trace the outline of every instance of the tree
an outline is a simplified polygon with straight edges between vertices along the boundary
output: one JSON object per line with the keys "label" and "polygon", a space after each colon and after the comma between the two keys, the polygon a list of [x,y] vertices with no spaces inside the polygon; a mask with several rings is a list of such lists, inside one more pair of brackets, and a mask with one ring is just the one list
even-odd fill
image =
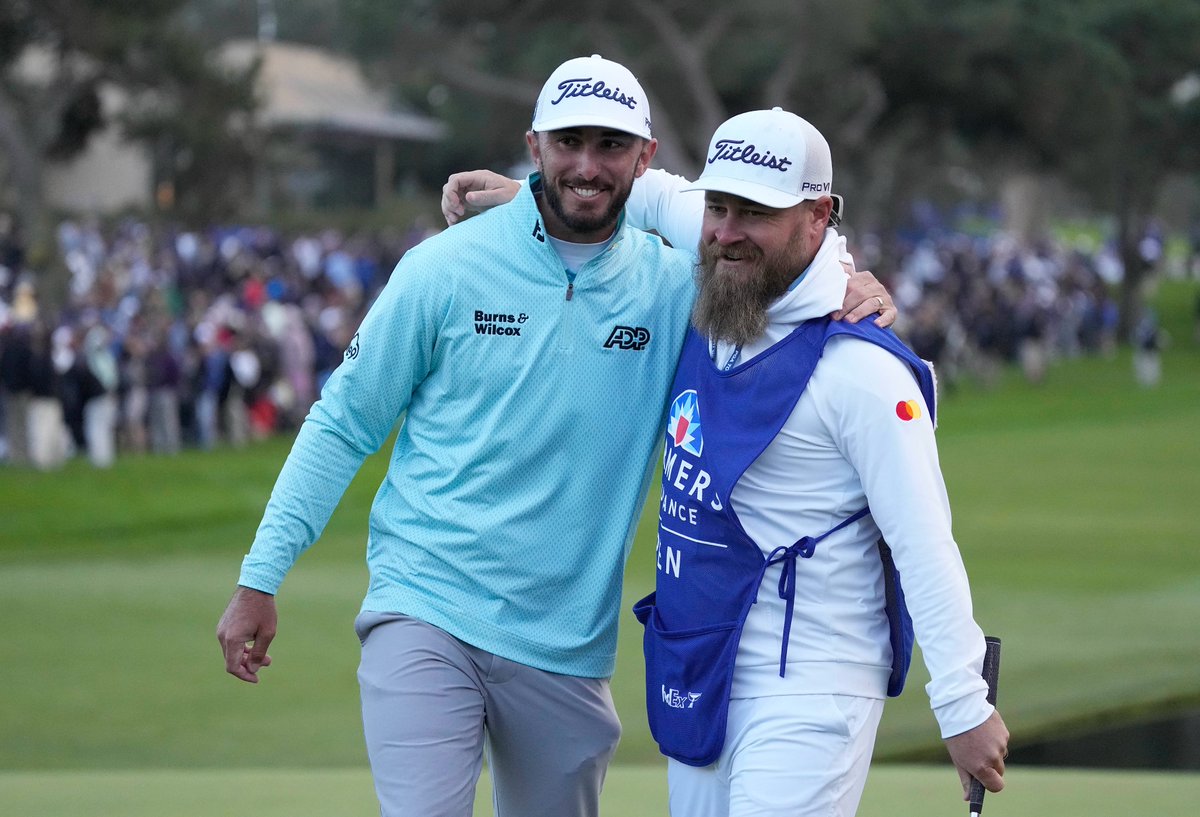
{"label": "tree", "polygon": [[824,127],[863,138],[862,100],[871,94],[868,81],[850,66],[844,43],[861,34],[864,0],[835,5],[810,1],[768,0],[752,4],[701,4],[677,0],[618,0],[574,5],[535,0],[422,0],[397,13],[394,4],[372,0],[346,0],[339,4],[339,44],[382,76],[420,93],[409,94],[414,100],[431,94],[445,102],[437,114],[457,125],[461,163],[500,162],[519,153],[538,90],[554,67],[569,57],[598,53],[627,65],[640,78],[648,96],[660,145],[656,164],[675,172],[697,174],[713,129],[731,113],[777,105],[800,111],[822,111]]}
{"label": "tree", "polygon": [[[186,183],[185,199],[199,213],[221,208],[229,191],[228,179],[243,169],[237,160],[245,154],[240,143],[246,136],[229,128],[236,112],[248,113],[254,107],[248,77],[230,77],[209,64],[200,48],[174,20],[183,0],[141,0],[137,2],[106,0],[4,0],[0,7],[0,141],[9,160],[0,167],[0,189],[14,189],[18,217],[28,237],[33,259],[46,256],[49,232],[45,222],[42,176],[47,158],[68,158],[83,149],[91,135],[106,124],[111,114],[101,106],[100,88],[109,83],[130,95],[130,107],[119,115],[129,137],[148,140],[165,160],[168,176]],[[39,58],[40,71],[21,71],[30,56]],[[189,157],[192,164],[181,168],[180,159]]]}
{"label": "tree", "polygon": [[978,163],[995,163],[1014,173],[1022,170],[1061,175],[1089,195],[1100,211],[1114,214],[1125,275],[1121,289],[1121,332],[1126,338],[1140,311],[1142,285],[1148,269],[1138,249],[1162,186],[1171,173],[1200,169],[1200,94],[1184,95],[1178,90],[1200,66],[1200,5],[1190,0],[1079,0],[1070,4],[1023,0],[897,0],[878,10],[871,47],[862,54],[882,81],[889,103],[881,128],[915,117],[933,134],[952,133],[969,143]]}

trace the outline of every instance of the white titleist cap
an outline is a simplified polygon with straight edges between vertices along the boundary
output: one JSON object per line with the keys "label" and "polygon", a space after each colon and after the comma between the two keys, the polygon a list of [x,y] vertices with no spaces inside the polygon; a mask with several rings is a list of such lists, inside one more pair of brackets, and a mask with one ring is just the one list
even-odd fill
{"label": "white titleist cap", "polygon": [[832,193],[832,161],[828,143],[815,127],[800,117],[776,107],[770,110],[753,111],[732,117],[718,127],[711,141],[705,166],[699,179],[688,189],[726,192],[770,207],[785,208]]}
{"label": "white titleist cap", "polygon": [[626,67],[596,55],[569,60],[558,67],[544,84],[536,104],[531,129],[537,133],[573,127],[600,127],[618,130],[649,139],[651,135],[651,119],[646,96],[634,75]]}

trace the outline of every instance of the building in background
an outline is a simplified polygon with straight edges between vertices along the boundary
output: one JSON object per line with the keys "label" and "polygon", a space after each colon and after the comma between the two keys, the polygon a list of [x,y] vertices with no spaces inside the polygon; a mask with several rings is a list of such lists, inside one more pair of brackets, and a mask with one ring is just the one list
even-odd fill
{"label": "building in background", "polygon": [[[263,136],[261,160],[253,184],[252,209],[264,214],[279,208],[320,208],[326,206],[380,206],[392,198],[407,174],[421,162],[421,147],[447,138],[446,124],[396,103],[386,91],[371,86],[355,62],[322,49],[295,44],[246,40],[225,44],[217,58],[233,70],[244,71],[258,64],[256,88],[260,103],[256,123]],[[69,160],[47,163],[43,182],[47,206],[68,213],[107,214],[129,209],[149,209],[155,204],[155,169],[149,148],[124,139],[116,119],[129,98],[122,89],[106,83],[99,90],[108,125],[92,136],[85,151]],[[33,57],[29,70],[37,71],[36,59],[51,59],[47,54]]]}
{"label": "building in background", "polygon": [[440,141],[447,137],[446,124],[394,102],[385,91],[370,86],[356,62],[314,47],[284,43],[246,40],[229,43],[221,51],[221,60],[235,69],[246,69],[259,60],[257,85],[261,101],[258,124],[267,136],[267,149],[255,187],[258,207],[265,210],[277,205],[319,206],[327,204],[381,205],[393,196],[398,182],[420,159],[419,146]]}

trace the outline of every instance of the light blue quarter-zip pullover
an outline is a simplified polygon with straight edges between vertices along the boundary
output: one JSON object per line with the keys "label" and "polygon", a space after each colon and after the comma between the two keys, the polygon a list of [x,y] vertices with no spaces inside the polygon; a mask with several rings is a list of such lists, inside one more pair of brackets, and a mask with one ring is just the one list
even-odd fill
{"label": "light blue quarter-zip pullover", "polygon": [[609,248],[579,269],[572,283],[547,239],[534,196],[541,183],[535,174],[515,199],[428,239],[404,255],[303,424],[274,489],[239,579],[241,585],[274,594],[298,556],[317,539],[363,459],[378,449],[404,415],[387,473],[371,509],[367,553],[370,581],[362,610],[403,613],[424,620],[479,648],[540,669],[577,676],[604,677],[613,673],[623,568],[648,485],[667,395],[693,301],[692,254],[667,247],[657,238],[622,224]]}

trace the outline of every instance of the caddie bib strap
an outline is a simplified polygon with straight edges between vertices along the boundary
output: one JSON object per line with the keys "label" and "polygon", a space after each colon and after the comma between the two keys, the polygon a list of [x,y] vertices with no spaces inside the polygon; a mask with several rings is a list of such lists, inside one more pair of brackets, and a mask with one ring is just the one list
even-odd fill
{"label": "caddie bib strap", "polygon": [[786,661],[794,608],[796,564],[796,558],[811,558],[818,543],[830,535],[865,517],[869,512],[869,507],[865,507],[829,530],[815,538],[806,536],[791,546],[781,546],[772,551],[765,561],[759,580],[760,584],[768,568],[775,564],[783,562],[783,566],[778,583],[778,596],[785,601],[785,613],[783,629],[779,676],[785,677]]}

